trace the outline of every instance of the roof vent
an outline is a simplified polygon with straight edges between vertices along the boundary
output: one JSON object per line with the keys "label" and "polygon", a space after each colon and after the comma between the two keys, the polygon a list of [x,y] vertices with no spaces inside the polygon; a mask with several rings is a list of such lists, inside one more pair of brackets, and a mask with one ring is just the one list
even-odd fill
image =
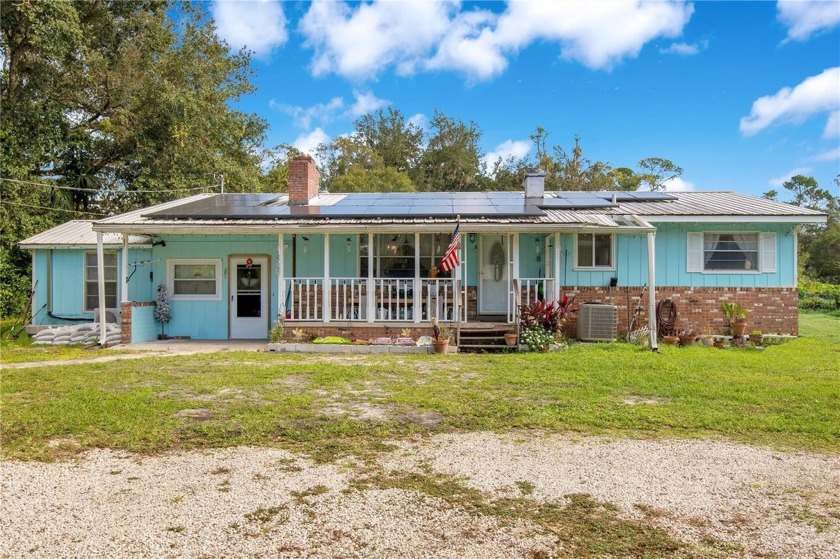
{"label": "roof vent", "polygon": [[536,169],[527,173],[525,178],[524,185],[526,201],[536,199],[542,201],[544,197],[545,187],[545,172],[540,169]]}

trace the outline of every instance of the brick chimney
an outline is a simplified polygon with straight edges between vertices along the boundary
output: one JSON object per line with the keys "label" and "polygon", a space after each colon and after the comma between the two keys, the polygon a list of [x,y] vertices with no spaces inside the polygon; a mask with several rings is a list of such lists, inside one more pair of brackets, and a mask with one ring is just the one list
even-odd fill
{"label": "brick chimney", "polygon": [[319,187],[319,175],[313,159],[309,156],[294,156],[289,164],[288,187],[289,185],[289,206],[302,205],[308,205],[311,199],[317,196]]}
{"label": "brick chimney", "polygon": [[525,196],[526,200],[532,200],[537,199],[541,201],[544,197],[545,185],[545,172],[540,169],[537,169],[527,172],[524,183]]}

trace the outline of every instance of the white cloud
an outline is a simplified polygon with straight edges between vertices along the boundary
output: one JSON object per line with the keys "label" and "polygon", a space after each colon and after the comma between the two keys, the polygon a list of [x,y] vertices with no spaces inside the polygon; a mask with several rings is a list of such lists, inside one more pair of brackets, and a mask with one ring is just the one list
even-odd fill
{"label": "white cloud", "polygon": [[507,140],[500,144],[492,151],[484,155],[482,159],[489,170],[495,162],[500,158],[504,160],[511,156],[518,159],[527,156],[531,148],[531,142],[522,140]]}
{"label": "white cloud", "polygon": [[356,118],[379,109],[389,104],[389,102],[385,100],[377,98],[372,92],[368,92],[364,93],[357,90],[353,92],[356,101],[348,108],[348,115],[353,118]]}
{"label": "white cloud", "polygon": [[286,29],[286,19],[281,2],[274,0],[251,0],[244,2],[229,0],[216,0],[213,4],[211,10],[217,29],[217,35],[234,48],[246,47],[254,52],[257,57],[267,58],[273,49],[286,43],[288,36]]}
{"label": "white cloud", "polygon": [[765,96],[758,99],[753,103],[750,114],[740,120],[740,131],[746,135],[752,135],[778,121],[802,122],[809,116],[826,112],[832,113],[824,133],[827,137],[836,128],[840,128],[840,117],[834,117],[840,109],[840,67],[828,68],[819,75],[809,77],[793,88],[787,87],[781,89],[774,95]]}
{"label": "white cloud", "polygon": [[305,45],[315,50],[312,65],[312,73],[318,75],[333,72],[347,77],[360,78],[372,77],[380,70],[391,65],[399,65],[403,73],[412,73],[412,62],[421,58],[443,35],[448,26],[451,14],[458,4],[452,1],[432,2],[422,0],[407,2],[375,1],[369,4],[363,3],[353,8],[342,2],[314,2],[300,22],[300,30],[306,38]]}
{"label": "white cloud", "polygon": [[812,157],[811,160],[816,161],[829,161],[840,160],[840,147],[838,147],[833,149],[824,151]]}
{"label": "white cloud", "polygon": [[464,73],[472,80],[487,80],[505,71],[510,56],[538,40],[559,44],[561,58],[580,63],[592,69],[608,69],[628,57],[635,57],[646,43],[657,37],[677,37],[693,14],[693,6],[685,2],[645,2],[641,0],[568,0],[560,2],[510,2],[501,14],[478,8],[462,12],[460,3],[449,0],[438,2],[392,2],[376,0],[352,7],[342,2],[313,3],[301,22],[300,29],[306,40],[306,46],[314,50],[312,72],[316,75],[331,73],[353,78],[371,78],[386,67],[394,67],[398,74],[407,75],[422,70],[454,70]]}
{"label": "white cloud", "polygon": [[299,136],[291,143],[302,152],[314,156],[315,154],[315,150],[320,144],[329,142],[330,137],[319,127],[308,133]]}
{"label": "white cloud", "polygon": [[325,125],[341,117],[356,118],[390,104],[387,100],[380,99],[371,92],[361,92],[355,89],[353,93],[355,99],[352,105],[347,108],[343,97],[334,97],[325,103],[320,103],[307,107],[280,103],[273,99],[268,102],[270,108],[287,114],[292,117],[294,125],[305,130],[311,130],[313,123]]}
{"label": "white cloud", "polygon": [[835,1],[817,0],[780,0],[777,4],[777,19],[789,28],[786,41],[804,41],[810,38],[813,34],[830,29],[840,24],[840,3]]}
{"label": "white cloud", "polygon": [[407,124],[424,130],[427,128],[429,121],[427,117],[422,113],[418,113],[413,115],[407,120]]}
{"label": "white cloud", "polygon": [[666,48],[660,48],[659,52],[662,54],[673,54],[683,56],[689,56],[694,55],[708,48],[708,40],[704,40],[700,42],[692,44],[680,42],[678,43],[673,43]]}
{"label": "white cloud", "polygon": [[676,177],[664,182],[664,186],[666,191],[693,191],[695,188],[695,184],[680,177]]}
{"label": "white cloud", "polygon": [[777,188],[782,187],[783,183],[790,179],[792,177],[796,175],[807,175],[813,170],[809,167],[797,167],[780,176],[775,178],[771,178],[768,182],[770,185]]}
{"label": "white cloud", "polygon": [[272,99],[269,103],[270,108],[283,112],[291,116],[295,125],[306,130],[311,128],[313,121],[324,124],[333,120],[336,114],[344,108],[344,100],[340,97],[335,97],[326,103],[320,103],[307,107],[288,105],[279,103]]}
{"label": "white cloud", "polygon": [[830,112],[823,134],[823,138],[827,139],[840,137],[840,110]]}

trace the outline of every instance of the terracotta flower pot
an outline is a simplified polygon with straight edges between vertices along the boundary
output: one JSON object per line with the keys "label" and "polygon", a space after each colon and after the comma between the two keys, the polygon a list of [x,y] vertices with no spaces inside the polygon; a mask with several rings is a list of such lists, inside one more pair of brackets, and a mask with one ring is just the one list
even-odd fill
{"label": "terracotta flower pot", "polygon": [[732,322],[731,327],[733,336],[738,337],[743,336],[747,327],[747,322]]}
{"label": "terracotta flower pot", "polygon": [[436,340],[432,342],[433,348],[434,348],[434,352],[438,354],[442,354],[447,353],[449,345],[449,339],[442,339],[440,340]]}
{"label": "terracotta flower pot", "polygon": [[518,337],[516,333],[511,332],[509,333],[505,333],[504,336],[507,346],[515,346],[517,342]]}
{"label": "terracotta flower pot", "polygon": [[673,336],[665,335],[667,336],[663,336],[663,342],[667,345],[675,345],[679,343],[680,339],[678,336]]}

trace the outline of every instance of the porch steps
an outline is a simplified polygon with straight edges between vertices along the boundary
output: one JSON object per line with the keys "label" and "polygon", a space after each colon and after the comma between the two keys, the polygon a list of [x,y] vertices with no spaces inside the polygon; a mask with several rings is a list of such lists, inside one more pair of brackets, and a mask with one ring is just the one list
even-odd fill
{"label": "porch steps", "polygon": [[512,331],[508,325],[499,325],[480,328],[461,328],[460,335],[458,346],[460,352],[496,352],[509,351],[514,348],[507,345],[503,334]]}

